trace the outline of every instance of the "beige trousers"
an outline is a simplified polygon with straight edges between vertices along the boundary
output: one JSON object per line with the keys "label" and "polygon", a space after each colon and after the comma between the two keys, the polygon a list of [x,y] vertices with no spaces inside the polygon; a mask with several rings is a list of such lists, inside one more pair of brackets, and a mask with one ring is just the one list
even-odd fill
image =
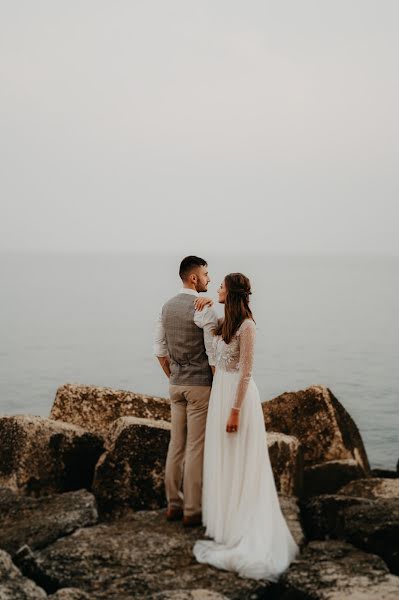
{"label": "beige trousers", "polygon": [[[190,516],[201,512],[202,480],[205,429],[211,386],[192,386],[170,385],[171,415],[171,436],[168,451],[165,470],[165,487],[168,506],[175,508],[183,508],[185,516]],[[180,489],[183,479],[183,495]]]}

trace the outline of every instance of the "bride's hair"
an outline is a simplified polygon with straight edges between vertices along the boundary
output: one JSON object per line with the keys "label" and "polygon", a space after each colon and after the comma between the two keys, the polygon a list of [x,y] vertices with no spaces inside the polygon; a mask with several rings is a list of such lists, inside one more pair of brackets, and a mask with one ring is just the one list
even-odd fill
{"label": "bride's hair", "polygon": [[226,287],[225,308],[225,315],[224,319],[218,326],[215,331],[215,335],[221,335],[226,344],[229,344],[238,329],[244,320],[248,318],[254,319],[249,304],[249,296],[252,294],[250,281],[246,276],[241,273],[231,273],[225,276],[224,282]]}

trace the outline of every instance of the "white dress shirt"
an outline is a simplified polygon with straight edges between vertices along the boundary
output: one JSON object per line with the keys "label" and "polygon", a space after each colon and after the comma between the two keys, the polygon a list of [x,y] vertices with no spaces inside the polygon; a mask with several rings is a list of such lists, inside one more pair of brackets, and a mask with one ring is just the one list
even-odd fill
{"label": "white dress shirt", "polygon": [[[201,311],[196,310],[194,314],[194,323],[203,330],[205,350],[208,357],[208,361],[211,366],[216,365],[212,355],[213,331],[218,324],[218,319],[215,311],[212,307],[208,305]],[[165,329],[162,320],[162,307],[157,319],[154,340],[154,354],[158,357],[168,356],[168,351],[166,341]],[[198,292],[189,288],[182,288],[179,293],[190,294],[194,296],[199,296]]]}

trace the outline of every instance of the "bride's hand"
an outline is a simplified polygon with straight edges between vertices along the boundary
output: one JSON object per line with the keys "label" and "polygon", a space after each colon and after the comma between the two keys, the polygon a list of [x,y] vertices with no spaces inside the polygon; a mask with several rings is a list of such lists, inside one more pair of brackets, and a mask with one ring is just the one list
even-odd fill
{"label": "bride's hand", "polygon": [[226,427],[226,432],[236,432],[238,431],[239,423],[239,411],[232,409]]}
{"label": "bride's hand", "polygon": [[199,311],[202,311],[204,307],[208,305],[211,306],[213,305],[213,301],[211,298],[205,297],[198,297],[195,301],[195,309]]}

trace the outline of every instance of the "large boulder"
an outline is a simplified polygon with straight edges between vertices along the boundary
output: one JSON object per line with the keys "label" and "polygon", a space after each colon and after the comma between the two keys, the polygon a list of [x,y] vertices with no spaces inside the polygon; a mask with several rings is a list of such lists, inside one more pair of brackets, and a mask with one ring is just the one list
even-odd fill
{"label": "large boulder", "polygon": [[355,459],[343,459],[339,460],[332,460],[309,466],[304,469],[304,489],[307,495],[316,495],[326,493],[332,493],[336,492],[346,484],[355,479],[364,477],[364,471],[360,464]]}
{"label": "large boulder", "polygon": [[54,594],[50,595],[51,600],[91,600],[90,596],[85,592],[76,588],[63,588],[59,590]]}
{"label": "large boulder", "polygon": [[381,556],[388,566],[392,573],[399,575],[399,498],[391,499],[380,498],[375,500],[370,504],[364,504],[357,507],[353,506],[345,509],[342,514],[342,528],[346,540],[356,546],[366,551]]}
{"label": "large boulder", "polygon": [[229,600],[226,596],[209,590],[199,589],[193,590],[167,590],[151,595],[151,600]]}
{"label": "large boulder", "polygon": [[342,405],[327,387],[321,386],[312,386],[306,389],[296,392],[288,392],[262,404],[267,430],[277,431],[297,437],[303,447],[305,466],[308,466],[334,460],[353,459],[361,466],[364,471],[370,472],[369,463],[360,434],[356,425]]}
{"label": "large boulder", "polygon": [[90,488],[96,462],[103,451],[103,443],[100,437],[76,425],[29,415],[0,416],[0,485],[23,493],[37,495],[68,491],[83,488]]}
{"label": "large boulder", "polygon": [[[272,431],[276,431],[296,437],[303,447],[305,474],[305,489],[306,493],[306,483],[313,485],[316,477],[311,470],[322,463],[330,463],[329,472],[338,474],[336,484],[339,488],[349,480],[343,476],[346,470],[349,477],[362,477],[370,475],[370,466],[360,434],[356,425],[342,405],[327,387],[321,386],[312,386],[306,389],[296,392],[288,392],[262,404],[264,414],[266,429]],[[340,461],[348,461],[346,464]]]}
{"label": "large boulder", "polygon": [[377,468],[373,468],[375,469],[371,469],[371,473],[372,477],[389,478],[395,478],[393,479],[399,478],[399,473],[397,470],[387,469]]}
{"label": "large boulder", "polygon": [[279,592],[275,597],[281,600],[354,600],[396,600],[399,596],[399,578],[390,574],[384,563],[379,557],[365,553],[344,542],[338,541],[315,541],[308,544],[298,558],[282,576],[279,582]]}
{"label": "large boulder", "polygon": [[111,388],[86,385],[66,384],[58,388],[49,418],[63,421],[84,427],[89,431],[105,435],[111,423],[120,417],[127,416],[157,420],[170,421],[170,402],[163,398],[155,397],[122,390],[116,390]]}
{"label": "large boulder", "polygon": [[280,493],[286,495],[301,496],[303,488],[303,457],[302,446],[295,437],[275,432],[267,432],[267,439],[269,454],[274,476],[277,490]]}
{"label": "large boulder", "polygon": [[22,575],[20,571],[13,563],[10,556],[4,551],[0,549],[0,600],[43,600],[47,598],[46,592],[32,581]]}
{"label": "large boulder", "polygon": [[350,482],[337,492],[341,495],[372,499],[381,498],[394,499],[399,497],[399,479],[385,478],[368,478]]}
{"label": "large boulder", "polygon": [[303,499],[301,500],[301,512],[305,533],[308,539],[345,538],[345,534],[342,523],[342,514],[345,509],[353,506],[358,507],[367,504],[372,504],[372,500],[334,494],[324,494]]}
{"label": "large boulder", "polygon": [[241,578],[234,573],[215,569],[207,565],[198,563],[193,555],[192,549],[196,540],[204,537],[204,528],[183,528],[180,522],[168,523],[165,519],[163,510],[137,512],[129,511],[120,518],[78,530],[41,550],[33,552],[30,571],[35,580],[46,582],[47,590],[68,587],[74,587],[84,591],[97,600],[118,600],[153,599],[155,594],[168,592],[170,598],[174,597],[171,592],[192,592],[192,599],[202,599],[197,590],[205,590],[225,596],[231,600],[266,598],[270,588],[267,582]]}
{"label": "large boulder", "polygon": [[302,504],[302,514],[306,534],[309,539],[337,538],[344,540],[365,551],[379,555],[386,563],[392,572],[399,575],[399,498],[378,498],[374,499],[358,497],[349,495],[322,495],[308,498]]}
{"label": "large boulder", "polygon": [[298,546],[302,547],[306,542],[306,540],[303,528],[300,508],[298,499],[293,496],[279,495],[279,500],[281,509],[288,526],[293,537]]}
{"label": "large boulder", "polygon": [[[93,487],[100,509],[103,514],[128,506],[136,510],[163,508],[166,504],[164,485],[165,466],[170,437],[170,423],[162,420],[153,420],[130,417],[120,417],[110,426],[105,443],[107,450],[98,461],[93,482]],[[268,447],[277,490],[284,495],[298,495],[302,487],[302,457],[300,445],[295,438],[281,434],[269,432],[267,436]]]}
{"label": "large boulder", "polygon": [[13,556],[25,543],[33,549],[38,549],[50,544],[62,536],[70,534],[77,528],[96,524],[98,517],[94,496],[85,490],[70,492],[37,498],[30,497],[17,494],[6,488],[0,488],[0,548],[5,550]]}
{"label": "large boulder", "polygon": [[128,506],[136,510],[160,508],[166,504],[164,485],[164,469],[170,437],[170,423],[165,421],[144,419],[133,417],[121,417],[111,425],[106,442],[107,450],[97,463],[93,484],[93,490],[96,496],[101,511],[106,512]]}

